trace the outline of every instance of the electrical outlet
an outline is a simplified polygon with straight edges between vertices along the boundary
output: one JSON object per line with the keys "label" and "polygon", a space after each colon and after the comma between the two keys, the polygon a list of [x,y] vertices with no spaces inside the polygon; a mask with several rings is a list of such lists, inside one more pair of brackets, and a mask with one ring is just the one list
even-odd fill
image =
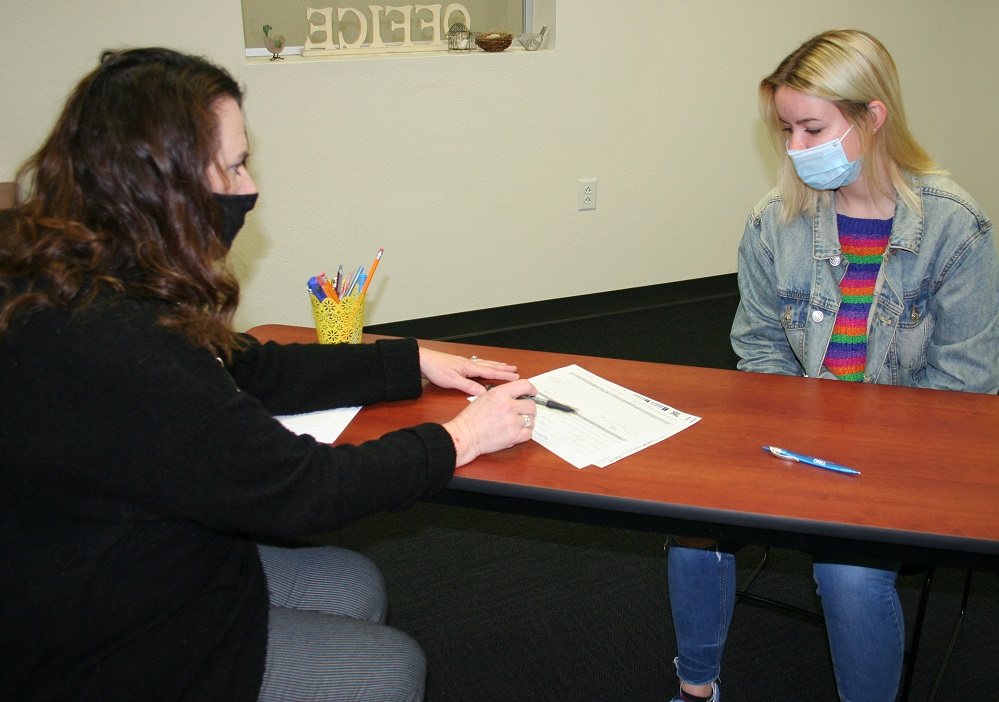
{"label": "electrical outlet", "polygon": [[589,210],[593,210],[596,208],[597,190],[597,181],[594,177],[593,179],[580,179],[578,189],[578,211]]}

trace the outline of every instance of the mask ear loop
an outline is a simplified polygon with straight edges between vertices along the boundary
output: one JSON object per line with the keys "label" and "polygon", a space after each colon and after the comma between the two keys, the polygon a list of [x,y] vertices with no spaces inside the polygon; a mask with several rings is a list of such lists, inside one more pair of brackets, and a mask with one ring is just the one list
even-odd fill
{"label": "mask ear loop", "polygon": [[[805,149],[793,150],[796,153],[801,153],[809,151],[813,149],[820,149],[835,143],[842,145],[842,140],[850,133],[854,125],[851,124],[841,137],[832,139],[822,144],[811,147]],[[785,140],[785,151],[791,153],[792,151],[789,147],[789,140]]]}

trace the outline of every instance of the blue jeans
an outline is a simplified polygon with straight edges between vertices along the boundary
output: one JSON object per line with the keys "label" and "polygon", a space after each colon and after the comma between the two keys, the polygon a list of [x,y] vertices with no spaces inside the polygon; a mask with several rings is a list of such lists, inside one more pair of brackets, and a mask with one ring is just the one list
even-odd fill
{"label": "blue jeans", "polygon": [[[879,564],[875,567],[817,561],[812,569],[822,602],[839,695],[842,702],[882,702],[895,699],[901,675],[904,646],[904,620],[895,586],[897,564]],[[707,684],[719,678],[723,651],[733,610],[736,586],[734,554],[716,549],[694,549],[671,544],[668,555],[669,594],[678,649],[677,672],[682,681],[695,685]]]}

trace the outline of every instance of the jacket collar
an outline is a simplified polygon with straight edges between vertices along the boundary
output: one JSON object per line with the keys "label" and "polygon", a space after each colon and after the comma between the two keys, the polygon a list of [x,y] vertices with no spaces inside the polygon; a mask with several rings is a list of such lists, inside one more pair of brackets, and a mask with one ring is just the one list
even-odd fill
{"label": "jacket collar", "polygon": [[[911,210],[900,198],[896,204],[888,247],[892,249],[904,249],[918,255],[923,232],[924,216]],[[817,259],[826,259],[842,255],[842,250],[839,239],[835,209],[834,204],[826,207],[821,207],[813,219],[813,256]],[[918,196],[922,201],[922,190],[917,179],[909,175],[908,180]]]}

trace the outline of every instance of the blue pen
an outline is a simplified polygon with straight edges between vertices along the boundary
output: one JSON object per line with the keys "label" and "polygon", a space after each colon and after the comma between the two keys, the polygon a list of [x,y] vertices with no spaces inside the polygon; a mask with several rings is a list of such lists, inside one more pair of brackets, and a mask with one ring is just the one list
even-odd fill
{"label": "blue pen", "polygon": [[364,267],[360,266],[357,270],[355,275],[352,281],[348,294],[353,294],[354,289],[356,288],[360,279],[364,274]]}
{"label": "blue pen", "polygon": [[318,301],[322,302],[327,297],[323,290],[321,285],[315,276],[312,276],[307,282],[308,288]]}
{"label": "blue pen", "polygon": [[777,457],[818,467],[842,473],[854,475],[859,475],[860,471],[825,460],[800,454],[783,449],[771,446],[762,446],[763,450],[769,452]]}

